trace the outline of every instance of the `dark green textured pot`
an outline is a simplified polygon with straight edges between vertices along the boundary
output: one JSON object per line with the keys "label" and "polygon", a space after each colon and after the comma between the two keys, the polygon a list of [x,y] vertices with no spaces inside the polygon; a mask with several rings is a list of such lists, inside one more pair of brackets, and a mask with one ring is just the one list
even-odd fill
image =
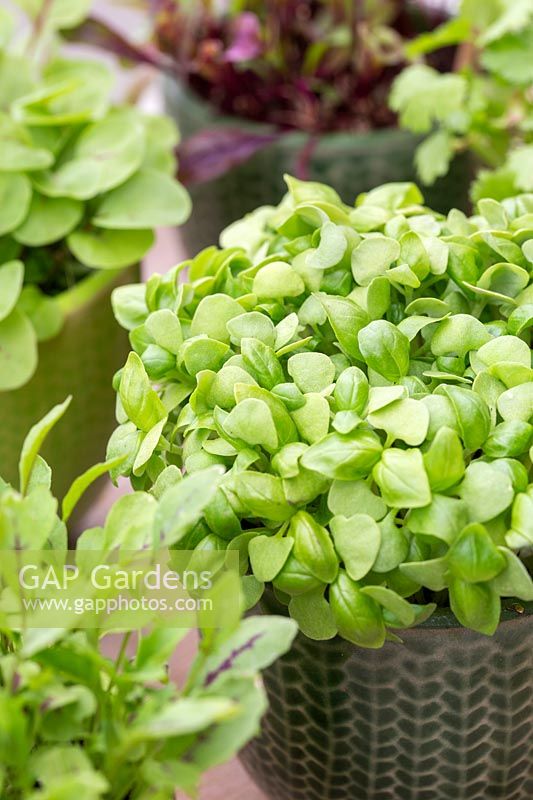
{"label": "dark green textured pot", "polygon": [[17,464],[22,443],[31,426],[44,416],[54,405],[61,402],[69,395],[73,396],[70,408],[46,441],[42,454],[53,469],[53,488],[57,497],[62,498],[73,479],[90,466],[104,459],[107,441],[115,426],[115,393],[111,385],[114,373],[122,366],[130,349],[127,335],[115,321],[110,303],[111,292],[117,285],[139,281],[139,269],[136,265],[125,270],[96,272],[59,297],[65,313],[65,324],[57,337],[40,345],[37,371],[26,385],[17,390],[0,393],[0,418],[2,422],[2,435],[0,439],[0,476],[18,487]]}
{"label": "dark green textured pot", "polygon": [[[403,645],[387,643],[382,650],[371,651],[358,648],[338,638],[324,642],[313,642],[299,634],[292,650],[263,674],[271,706],[264,719],[261,736],[251,742],[240,757],[248,771],[271,800],[531,800],[533,796],[533,604],[520,613],[509,610],[494,637],[488,638],[458,626],[451,614],[442,613],[423,626],[402,633]],[[280,607],[268,595],[262,610],[280,612]]]}
{"label": "dark green textured pot", "polygon": [[[299,157],[308,142],[307,135],[295,132],[288,134],[256,153],[244,163],[232,168],[222,176],[210,181],[188,187],[193,201],[194,213],[179,231],[188,254],[192,255],[205,247],[217,243],[221,231],[229,224],[262,205],[277,205],[286,190],[283,173],[296,174]],[[410,133],[396,129],[383,129],[366,134],[334,133],[321,136],[309,163],[309,178],[334,186],[345,202],[352,204],[358,194],[386,182],[417,181],[413,160],[418,139]],[[177,121],[184,139],[206,128],[222,127],[249,130],[258,134],[272,133],[274,128],[245,121],[238,118],[217,117],[212,108],[171,80],[166,81],[167,110]],[[472,175],[471,162],[464,156],[455,160],[448,175],[423,191],[429,206],[444,213],[453,207],[468,209],[468,189]]]}

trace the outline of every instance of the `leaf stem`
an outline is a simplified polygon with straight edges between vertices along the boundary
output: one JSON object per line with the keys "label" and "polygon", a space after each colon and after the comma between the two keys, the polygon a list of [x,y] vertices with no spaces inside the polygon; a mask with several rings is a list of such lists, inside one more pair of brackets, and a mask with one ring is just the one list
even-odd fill
{"label": "leaf stem", "polygon": [[43,0],[41,7],[35,19],[33,26],[31,35],[28,41],[26,50],[28,56],[30,56],[38,54],[40,41],[46,29],[46,24],[53,7],[54,0]]}

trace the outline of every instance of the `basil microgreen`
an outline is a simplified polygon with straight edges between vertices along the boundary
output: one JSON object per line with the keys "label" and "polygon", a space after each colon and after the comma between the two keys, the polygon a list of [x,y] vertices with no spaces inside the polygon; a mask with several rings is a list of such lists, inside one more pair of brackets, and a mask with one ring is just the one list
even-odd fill
{"label": "basil microgreen", "polygon": [[[481,203],[472,218],[453,211],[446,218],[427,209],[417,188],[408,184],[385,185],[357,198],[355,213],[321,185],[288,179],[289,192],[278,209],[261,209],[237,225],[255,231],[247,250],[205,251],[190,262],[185,284],[178,288],[178,266],[166,278],[154,277],[143,293],[138,287],[115,292],[114,307],[118,320],[130,330],[135,349],[122,372],[119,389],[123,415],[109,449],[109,458],[123,452],[125,460],[113,473],[133,476],[137,489],[152,487],[150,460],[134,469],[140,440],[154,424],[163,423],[150,458],[194,472],[214,462],[224,469],[220,494],[209,507],[198,547],[240,547],[243,571],[256,576],[249,595],[256,603],[264,583],[271,583],[307,636],[329,639],[335,632],[364,647],[380,647],[392,630],[416,624],[432,614],[436,604],[450,606],[461,623],[488,634],[498,625],[502,596],[533,600],[531,565],[533,502],[532,474],[533,388],[531,365],[531,275],[525,285],[521,265],[501,261],[505,250],[514,260],[525,236],[533,237],[533,196],[522,195],[497,203]],[[154,342],[170,356],[159,358],[157,375],[151,374]],[[175,390],[177,399],[170,407],[164,399]]]}

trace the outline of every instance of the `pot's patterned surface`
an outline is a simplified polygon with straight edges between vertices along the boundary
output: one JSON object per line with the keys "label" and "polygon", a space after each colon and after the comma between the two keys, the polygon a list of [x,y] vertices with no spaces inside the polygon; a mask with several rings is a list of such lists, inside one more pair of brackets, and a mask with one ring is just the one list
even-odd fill
{"label": "pot's patterned surface", "polygon": [[490,639],[458,627],[421,628],[403,633],[404,645],[387,643],[381,651],[361,650],[339,639],[321,643],[298,637],[292,651],[267,670],[264,676],[271,706],[263,722],[263,733],[242,753],[242,761],[259,786],[273,800],[533,800],[533,614],[512,615]]}
{"label": "pot's patterned surface", "polygon": [[[203,248],[217,243],[220,232],[229,224],[262,205],[277,205],[286,191],[283,173],[296,174],[299,161],[309,139],[304,134],[292,133],[254,154],[248,161],[231,169],[219,178],[189,188],[193,202],[194,213],[180,230],[188,255],[193,255]],[[418,139],[408,132],[392,129],[385,129],[363,134],[328,134],[321,137],[309,162],[309,178],[332,185],[346,203],[352,204],[358,194],[386,182],[417,180],[413,161]],[[272,128],[229,118],[217,120],[205,104],[169,81],[166,85],[167,108],[180,126],[183,138],[193,135],[203,128],[212,128],[221,125],[228,128],[242,128],[259,133],[272,133]],[[447,212],[451,207],[468,208],[468,189],[472,168],[465,156],[455,160],[448,175],[423,190],[427,204],[436,210]]]}
{"label": "pot's patterned surface", "polygon": [[42,451],[43,456],[53,469],[53,492],[60,498],[64,495],[73,479],[90,466],[104,459],[107,441],[115,426],[115,393],[112,387],[113,374],[124,364],[130,348],[127,334],[115,321],[110,303],[111,292],[118,284],[134,282],[139,279],[139,267],[132,267],[120,274],[86,301],[82,307],[69,313],[61,333],[51,341],[40,344],[38,369],[30,382],[18,390],[0,393],[0,419],[2,423],[2,434],[0,438],[0,476],[18,487],[17,465],[22,443],[31,426],[41,419],[54,405],[63,401],[70,393],[73,397],[72,402],[63,418],[49,436]]}

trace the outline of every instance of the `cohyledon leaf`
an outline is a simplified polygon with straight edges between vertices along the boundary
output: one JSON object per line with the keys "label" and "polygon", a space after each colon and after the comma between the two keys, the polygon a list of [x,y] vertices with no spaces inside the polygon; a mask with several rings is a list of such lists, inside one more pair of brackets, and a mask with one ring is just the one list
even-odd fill
{"label": "cohyledon leaf", "polygon": [[431,502],[431,491],[421,452],[415,449],[403,450],[396,448],[389,448],[383,452],[380,460],[373,469],[373,476],[380,489],[383,498],[388,505],[393,508],[414,508],[426,506]]}
{"label": "cohyledon leaf", "polygon": [[[279,397],[253,383],[237,383],[234,384],[234,396],[237,403],[241,403],[245,398],[253,398],[261,401],[267,405],[272,417],[280,446],[285,445],[296,440],[297,436],[296,428],[287,409],[285,403],[280,400]],[[306,403],[302,396],[302,406]]]}
{"label": "cohyledon leaf", "polygon": [[493,464],[480,461],[473,461],[466,469],[465,475],[459,490],[461,496],[467,506],[471,521],[483,522],[493,519],[510,506],[514,498],[514,490],[509,476]]}
{"label": "cohyledon leaf", "polygon": [[533,418],[533,382],[530,381],[511,388],[499,395],[497,402],[498,411],[504,421],[519,420],[527,422]]}
{"label": "cohyledon leaf", "polygon": [[416,618],[414,605],[401,597],[397,593],[386,587],[382,586],[366,586],[361,588],[361,592],[375,600],[381,606],[393,615],[396,620],[406,627],[413,625]]}
{"label": "cohyledon leaf", "polygon": [[[276,337],[274,346],[275,350],[278,350],[291,342],[297,335],[300,329],[300,322],[297,314],[293,312],[284,318],[276,325],[275,329]],[[263,340],[265,340],[260,336],[254,336]]]}
{"label": "cohyledon leaf", "polygon": [[494,634],[499,624],[501,610],[501,606],[498,594],[488,583],[470,583],[457,579],[451,582],[449,588],[450,605],[453,613],[462,625],[489,636]]}
{"label": "cohyledon leaf", "polygon": [[165,547],[173,545],[180,541],[199,520],[207,507],[212,501],[217,491],[223,470],[216,466],[205,469],[187,476],[181,481],[169,487],[160,498],[154,520],[154,543],[156,547]]}
{"label": "cohyledon leaf", "polygon": [[422,204],[424,199],[420,190],[413,182],[394,182],[384,184],[364,193],[357,198],[356,204],[359,206],[364,205],[377,206],[392,211],[397,211],[404,208],[415,205]]}
{"label": "cohyledon leaf", "polygon": [[297,387],[304,393],[309,392],[319,392],[325,389],[333,383],[335,376],[335,365],[327,355],[320,353],[299,353],[290,357],[287,364],[287,369]]}
{"label": "cohyledon leaf", "polygon": [[242,400],[233,408],[223,422],[224,429],[230,437],[241,440],[252,446],[258,445],[263,447],[271,453],[278,449],[279,442],[275,423],[268,405],[260,399],[250,397]]}
{"label": "cohyledon leaf", "polygon": [[378,573],[388,573],[397,568],[407,557],[409,550],[409,537],[407,531],[403,528],[397,525],[395,519],[395,511],[391,510],[379,523],[381,534],[381,541],[379,551],[373,565],[372,571]]}
{"label": "cohyledon leaf", "polygon": [[533,303],[527,303],[515,309],[508,318],[507,325],[509,332],[513,335],[518,336],[533,325]]}
{"label": "cohyledon leaf", "polygon": [[114,483],[120,475],[126,474],[133,469],[142,439],[142,434],[134,423],[129,421],[118,426],[112,434],[108,442],[106,453],[106,460],[109,461],[121,457],[120,466],[114,467],[110,469],[110,477]]}
{"label": "cohyledon leaf", "polygon": [[330,605],[324,596],[324,590],[322,586],[291,598],[289,605],[289,612],[292,618],[296,621],[301,632],[306,636],[316,641],[329,640],[337,634],[337,626],[333,612]]}
{"label": "cohyledon leaf", "polygon": [[55,406],[44,418],[31,428],[23,444],[19,464],[19,470],[20,490],[22,495],[26,491],[37,456],[46,438],[55,425],[57,424],[68,408],[71,402],[72,398],[68,397],[63,403]]}
{"label": "cohyledon leaf", "polygon": [[7,234],[19,227],[24,220],[29,210],[32,194],[32,189],[30,181],[24,174],[12,174],[4,172],[0,174],[0,236]]}
{"label": "cohyledon leaf", "polygon": [[127,286],[120,286],[113,290],[111,297],[111,303],[114,315],[120,325],[127,330],[131,331],[143,324],[146,320],[149,313],[146,301],[146,288],[144,284],[132,284]]}
{"label": "cohyledon leaf", "polygon": [[393,385],[389,386],[374,386],[370,387],[368,395],[368,405],[367,410],[368,414],[373,414],[383,409],[399,400],[408,397],[408,391],[406,387],[402,385]]}
{"label": "cohyledon leaf", "polygon": [[309,393],[304,396],[304,402],[302,406],[295,409],[291,412],[291,416],[295,424],[301,439],[310,444],[320,442],[327,434],[329,428],[330,418],[330,407],[327,399],[321,393]]}
{"label": "cohyledon leaf", "polygon": [[249,544],[249,554],[251,566],[254,574],[257,579],[262,582],[270,582],[276,577],[283,567],[294,545],[294,538],[290,536],[283,537],[279,535],[271,536],[262,535],[253,538]]}
{"label": "cohyledon leaf", "polygon": [[34,328],[26,315],[16,307],[7,316],[0,321],[0,391],[6,391],[19,388],[28,382],[36,370],[38,361],[37,340]]}
{"label": "cohyledon leaf", "polygon": [[302,294],[305,290],[305,286],[304,282],[298,273],[287,263],[283,261],[273,261],[259,269],[256,274],[253,281],[253,291],[259,298],[268,299],[278,299],[286,297],[296,297]]}
{"label": "cohyledon leaf", "polygon": [[79,223],[83,214],[83,206],[81,202],[67,198],[49,198],[34,191],[28,213],[22,225],[17,228],[13,233],[15,240],[27,246],[34,247],[41,247],[59,241],[67,236]]}
{"label": "cohyledon leaf", "polygon": [[174,179],[155,170],[142,169],[121,185],[109,192],[98,205],[91,223],[97,227],[115,230],[141,230],[158,227],[180,225],[189,217],[191,209],[191,202],[187,191]]}
{"label": "cohyledon leaf", "polygon": [[510,263],[499,263],[491,266],[483,273],[477,283],[477,287],[470,287],[474,292],[488,298],[489,302],[506,305],[510,303],[513,304],[513,299],[520,294],[521,291],[527,287],[529,280],[529,274],[524,268]]}
{"label": "cohyledon leaf", "polygon": [[97,230],[93,229],[85,230],[79,229],[72,232],[67,238],[67,243],[74,256],[83,264],[94,269],[119,269],[140,262],[154,242],[154,233],[150,230]]}
{"label": "cohyledon leaf", "polygon": [[320,239],[319,246],[307,257],[307,265],[313,268],[324,270],[329,269],[339,263],[345,254],[347,247],[347,241],[346,236],[341,227],[329,221],[323,224],[320,230]]}
{"label": "cohyledon leaf", "polygon": [[183,363],[189,375],[194,376],[207,370],[215,372],[221,368],[229,353],[229,347],[225,343],[210,339],[205,335],[199,335],[201,336],[188,338],[181,347],[178,359],[178,363]]}
{"label": "cohyledon leaf", "polygon": [[143,434],[133,463],[133,473],[136,477],[144,473],[147,464],[157,448],[162,435],[163,429],[166,422],[166,417],[157,422],[149,431]]}
{"label": "cohyledon leaf", "polygon": [[367,515],[378,522],[387,514],[387,507],[381,497],[374,493],[368,480],[350,481],[333,480],[328,494],[327,505],[332,514],[349,518],[357,514]]}
{"label": "cohyledon leaf", "polygon": [[431,503],[423,508],[417,508],[410,511],[407,524],[411,533],[434,536],[450,545],[467,524],[469,520],[468,509],[465,502],[456,498],[438,494],[433,494]]}
{"label": "cohyledon leaf", "polygon": [[447,556],[448,566],[453,575],[462,581],[470,583],[479,583],[489,581],[503,571],[506,565],[506,559],[498,549],[485,527],[477,522],[466,526],[450,547]]}
{"label": "cohyledon leaf", "polygon": [[484,451],[487,456],[494,458],[515,458],[527,452],[530,448],[533,441],[533,426],[529,423],[519,420],[511,420],[499,424],[492,431],[484,445]]}
{"label": "cohyledon leaf", "polygon": [[374,427],[386,432],[390,441],[399,439],[412,446],[421,444],[425,440],[429,425],[429,413],[426,406],[419,401],[409,398],[397,400],[381,409],[367,415],[367,422]]}
{"label": "cohyledon leaf", "polygon": [[243,338],[254,338],[259,340],[268,346],[273,347],[277,345],[276,329],[271,319],[265,314],[255,311],[254,311],[231,318],[227,323],[227,327],[231,340],[232,344],[239,346]]}
{"label": "cohyledon leaf", "polygon": [[491,421],[489,408],[483,399],[476,393],[460,387],[445,385],[439,385],[434,394],[446,396],[452,405],[460,435],[467,449],[474,451],[481,447],[485,441],[490,431]]}
{"label": "cohyledon leaf", "polygon": [[180,347],[183,341],[183,335],[180,323],[178,317],[169,309],[165,308],[157,310],[150,314],[146,320],[146,331],[153,339],[155,343],[169,352],[177,356],[180,351]]}
{"label": "cohyledon leaf", "polygon": [[234,299],[221,293],[216,293],[207,296],[201,300],[194,314],[191,324],[191,334],[195,336],[203,334],[226,344],[230,343],[231,334],[227,327],[228,322],[238,316],[246,313],[244,308]]}
{"label": "cohyledon leaf", "polygon": [[471,350],[477,350],[492,339],[487,329],[479,320],[469,314],[456,314],[440,322],[431,340],[431,350],[435,356],[455,355],[463,357]]}
{"label": "cohyledon leaf", "polygon": [[131,352],[122,373],[119,392],[123,407],[129,419],[142,431],[147,433],[159,422],[167,417],[166,409],[156,392],[152,388],[142,361],[136,353]]}
{"label": "cohyledon leaf", "polygon": [[523,365],[528,371],[531,367],[531,350],[527,343],[516,336],[510,335],[503,335],[495,338],[483,345],[471,358],[471,364],[476,371],[506,362],[515,365]]}
{"label": "cohyledon leaf", "polygon": [[294,539],[294,555],[317,579],[325,583],[331,583],[335,578],[338,571],[338,561],[332,541],[328,530],[316,522],[310,514],[304,511],[298,511],[291,520],[290,527],[290,534]]}
{"label": "cohyledon leaf", "polygon": [[330,324],[341,348],[347,355],[359,360],[363,360],[359,347],[358,336],[359,331],[367,325],[369,320],[368,314],[354,302],[347,298],[332,296],[318,293],[316,296],[325,309]]}
{"label": "cohyledon leaf", "polygon": [[525,565],[516,554],[506,547],[499,547],[498,550],[503,556],[506,562],[504,568],[492,579],[491,586],[500,596],[509,597],[516,597],[527,602],[533,602],[533,580]]}
{"label": "cohyledon leaf", "polygon": [[330,523],[335,548],[341,559],[350,578],[355,581],[362,579],[372,568],[379,552],[381,541],[381,531],[379,526],[373,518],[366,514],[355,514],[351,517],[335,516]]}
{"label": "cohyledon leaf", "polygon": [[13,311],[21,293],[24,279],[24,265],[19,261],[16,260],[5,263],[0,266],[0,321],[4,320]]}
{"label": "cohyledon leaf", "polygon": [[378,277],[373,279],[369,285],[363,291],[365,292],[364,307],[371,319],[379,319],[383,317],[391,305],[391,282],[384,277]]}
{"label": "cohyledon leaf", "polygon": [[356,582],[352,581],[345,572],[340,571],[336,581],[331,585],[329,594],[330,604],[339,633],[348,640],[362,647],[378,649],[384,644],[386,634],[382,611],[379,604],[373,599],[362,593]]}
{"label": "cohyledon leaf", "polygon": [[336,405],[338,411],[353,411],[359,414],[363,413],[367,404],[369,393],[369,386],[367,377],[362,370],[357,367],[349,367],[343,370],[335,382],[334,397]]}
{"label": "cohyledon leaf", "polygon": [[367,476],[381,457],[382,447],[379,439],[373,432],[366,430],[356,430],[348,435],[334,433],[330,434],[309,448],[301,457],[301,463],[305,468],[316,471],[329,478],[354,481]]}
{"label": "cohyledon leaf", "polygon": [[374,278],[384,275],[400,255],[400,245],[396,240],[380,235],[373,235],[363,240],[352,252],[352,273],[358,284],[362,286],[368,286]]}
{"label": "cohyledon leaf", "polygon": [[368,366],[392,382],[396,381],[407,374],[409,368],[410,354],[410,343],[408,338],[391,323],[385,320],[375,320],[358,332],[358,341],[361,352]]}
{"label": "cohyledon leaf", "polygon": [[441,592],[448,584],[448,563],[446,557],[423,561],[405,562],[399,565],[400,572],[419,585],[424,586],[435,592]]}
{"label": "cohyledon leaf", "polygon": [[424,465],[432,490],[436,492],[443,491],[450,488],[460,481],[464,474],[465,467],[462,444],[456,431],[443,425],[438,430],[429,448],[423,455]]}
{"label": "cohyledon leaf", "polygon": [[511,523],[511,530],[507,536],[507,541],[511,540],[515,538],[515,533],[519,541],[519,546],[528,546],[533,543],[533,498],[528,494],[521,492],[516,495],[512,508]]}
{"label": "cohyledon leaf", "polygon": [[244,338],[241,343],[241,354],[246,368],[263,388],[267,389],[271,389],[278,384],[284,382],[285,376],[282,366],[273,349],[269,347],[259,340],[251,338]]}
{"label": "cohyledon leaf", "polygon": [[78,200],[87,200],[109,191],[122,184],[138,170],[142,162],[144,151],[144,131],[142,123],[132,109],[125,108],[111,111],[105,118],[86,127],[75,143],[71,156],[68,160],[62,162],[56,170],[36,176],[36,186],[42,193],[51,197],[66,197]]}
{"label": "cohyledon leaf", "polygon": [[418,36],[407,44],[406,51],[411,58],[415,58],[440,48],[460,43],[466,39],[471,35],[471,25],[470,20],[464,17],[456,17],[440,25],[433,30]]}
{"label": "cohyledon leaf", "polygon": [[411,341],[423,330],[429,326],[435,324],[441,320],[426,316],[412,315],[402,320],[398,325],[398,329]]}
{"label": "cohyledon leaf", "polygon": [[242,471],[235,476],[235,489],[242,504],[247,510],[250,516],[262,518],[276,522],[283,522],[290,518],[295,511],[288,503],[283,488],[283,484],[281,479],[273,475],[251,471]]}

